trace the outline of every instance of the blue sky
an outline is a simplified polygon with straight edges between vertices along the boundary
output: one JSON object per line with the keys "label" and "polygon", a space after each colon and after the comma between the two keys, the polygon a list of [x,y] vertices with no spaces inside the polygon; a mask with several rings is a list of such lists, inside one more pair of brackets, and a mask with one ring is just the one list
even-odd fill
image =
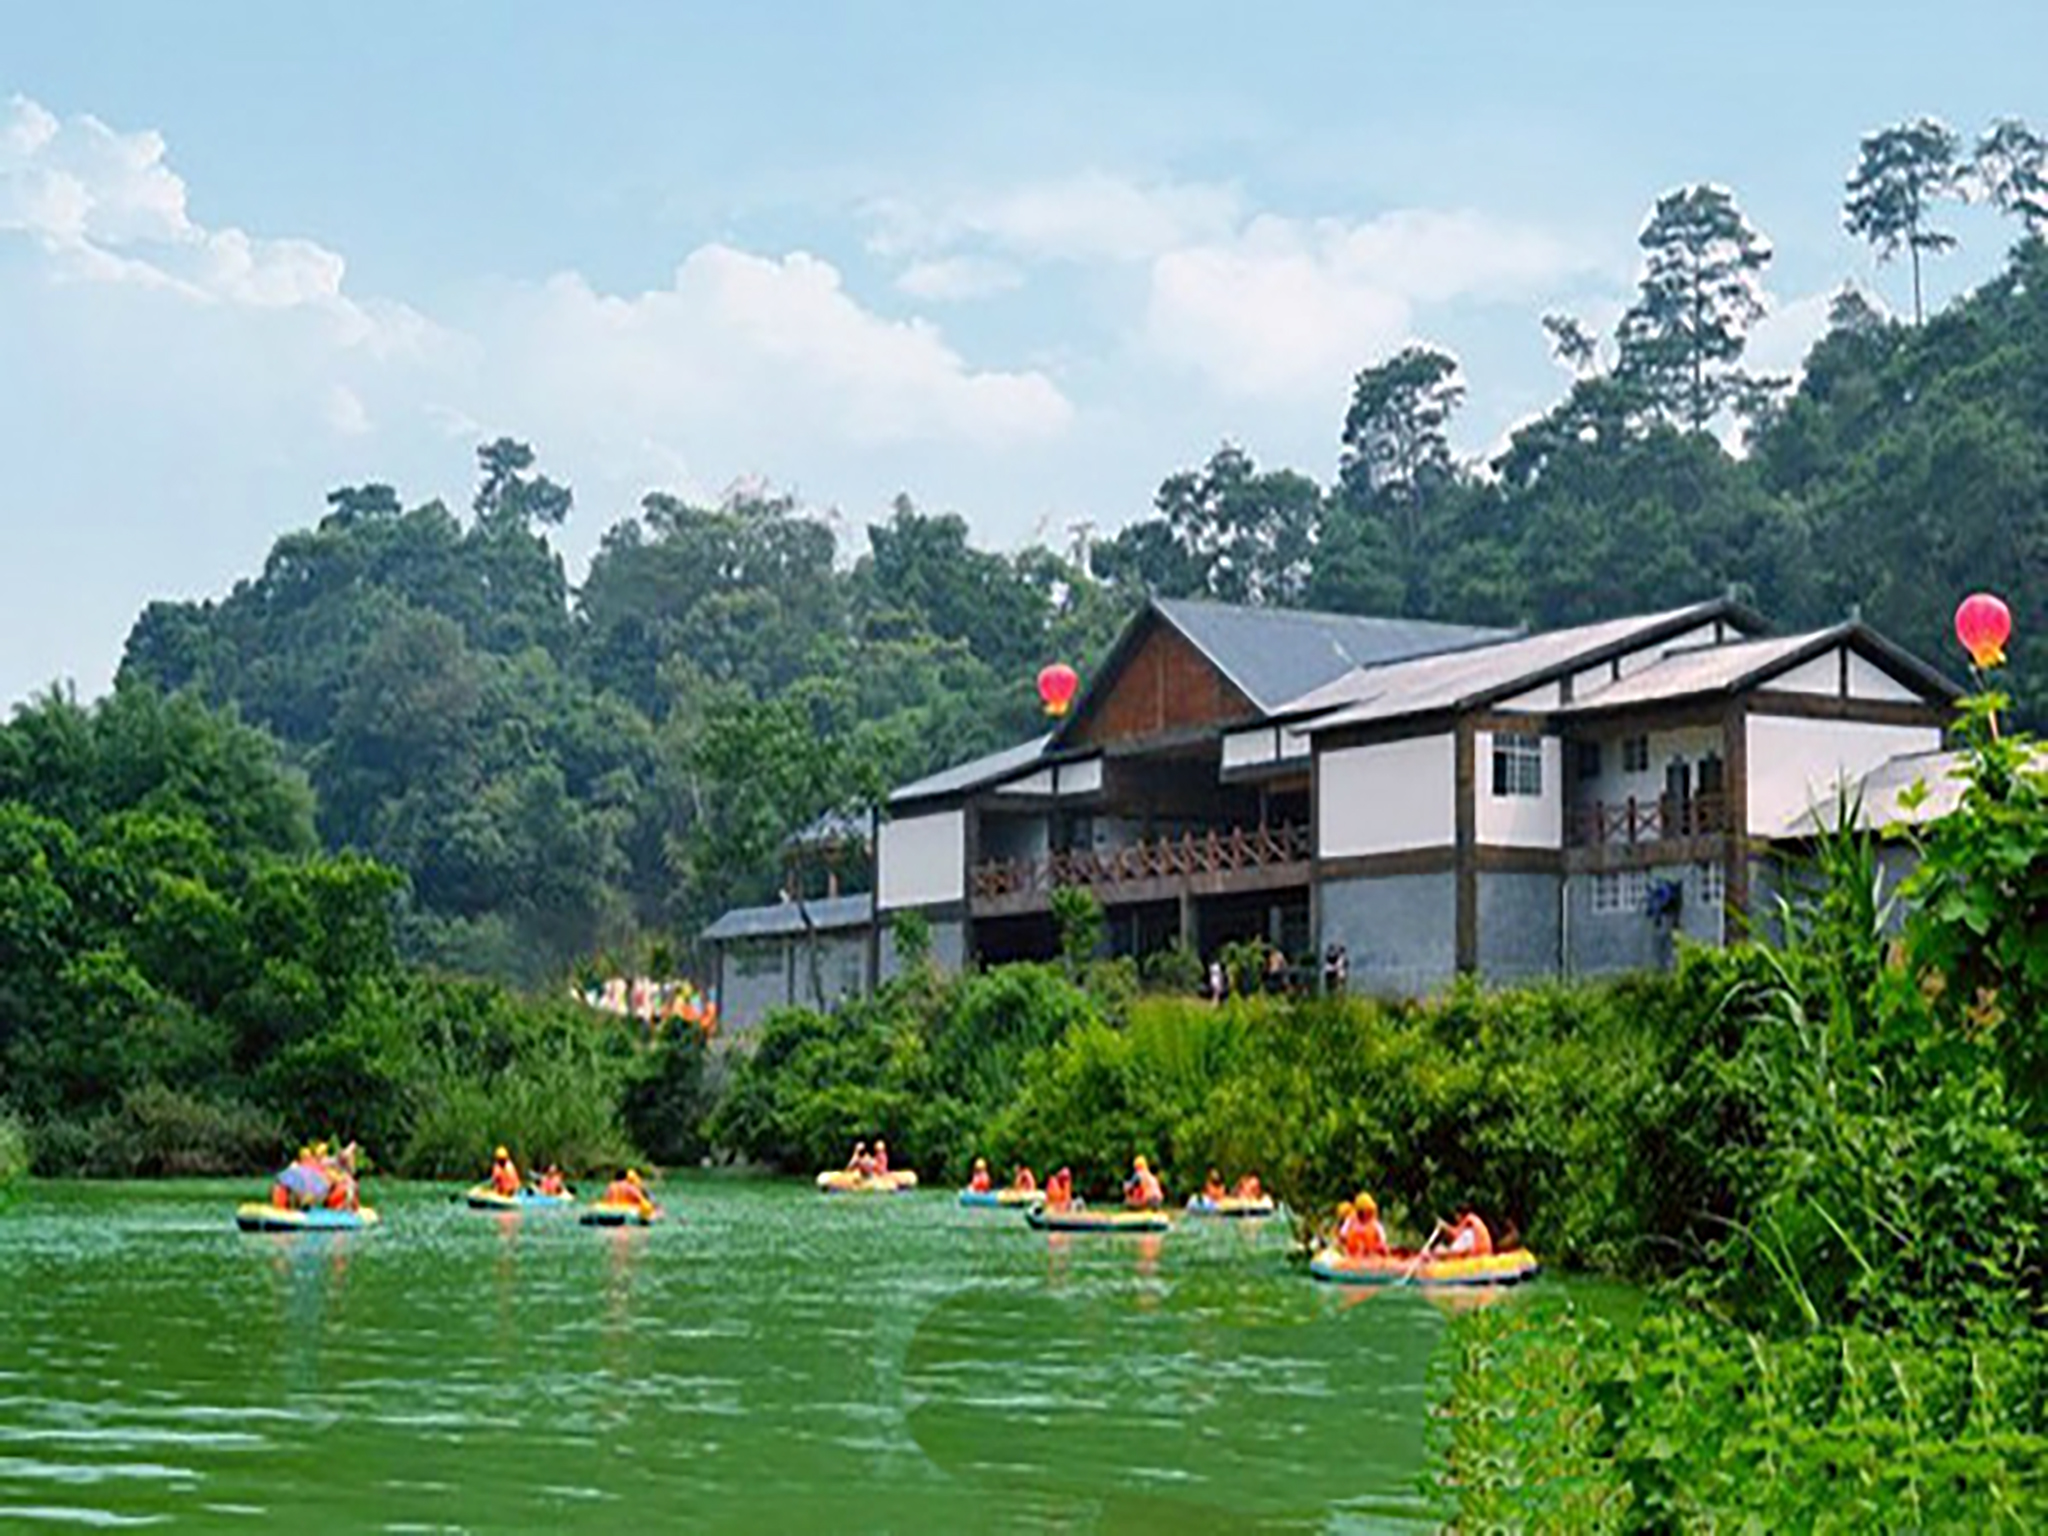
{"label": "blue sky", "polygon": [[[1633,281],[1635,231],[1657,193],[1695,179],[1727,183],[1777,248],[1758,362],[1793,366],[1845,276],[1903,305],[1904,281],[1839,232],[1839,187],[1863,131],[1927,112],[1974,134],[1993,116],[2038,110],[2048,11],[2039,1],[1677,6],[1655,23],[1637,3],[1288,4],[728,4],[103,4],[12,6],[0,64],[0,444],[11,470],[0,523],[0,702],[68,677],[86,694],[104,686],[143,601],[222,593],[340,482],[387,479],[410,499],[467,497],[474,442],[504,431],[530,439],[579,500],[564,542],[574,564],[652,486],[708,496],[755,476],[843,514],[850,538],[898,492],[963,513],[998,546],[1142,515],[1159,480],[1233,437],[1263,460],[1330,475],[1349,375],[1414,338],[1455,351],[1471,389],[1460,440],[1482,453],[1562,388],[1536,323],[1551,308],[1611,320]],[[1965,248],[1934,274],[1937,295],[1983,275],[2009,238],[1983,211],[1957,212]]]}

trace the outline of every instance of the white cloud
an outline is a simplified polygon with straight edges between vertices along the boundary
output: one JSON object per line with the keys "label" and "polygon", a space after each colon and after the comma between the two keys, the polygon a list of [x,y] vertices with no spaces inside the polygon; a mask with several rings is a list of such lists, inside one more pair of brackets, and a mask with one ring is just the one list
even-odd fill
{"label": "white cloud", "polygon": [[989,296],[1021,287],[1024,275],[1010,263],[990,258],[969,256],[952,256],[913,262],[896,279],[895,286],[904,293],[933,302],[954,302]]}
{"label": "white cloud", "polygon": [[1216,389],[1233,396],[1294,395],[1326,400],[1358,366],[1408,340],[1424,306],[1529,298],[1590,263],[1587,257],[1542,231],[1501,223],[1476,213],[1402,210],[1360,223],[1257,217],[1227,240],[1165,252],[1152,262],[1145,334],[1155,351],[1202,374]]}
{"label": "white cloud", "polygon": [[380,355],[430,345],[433,327],[403,304],[359,304],[343,293],[346,264],[339,254],[305,238],[257,238],[236,227],[205,228],[190,217],[186,182],[167,164],[165,140],[155,131],[120,132],[91,115],[61,120],[36,102],[16,96],[0,118],[0,231],[26,235],[46,252],[52,277],[72,282],[131,286],[175,296],[189,303],[266,310],[304,309],[320,316],[339,345],[365,347]]}
{"label": "white cloud", "polygon": [[327,392],[325,414],[328,424],[337,434],[348,437],[361,436],[371,431],[372,425],[367,408],[357,392],[345,385],[335,384]]}
{"label": "white cloud", "polygon": [[[314,240],[198,222],[162,138],[0,99],[0,329],[33,365],[0,372],[0,452],[18,464],[23,500],[51,509],[0,572],[0,699],[37,684],[62,664],[98,687],[127,620],[152,596],[223,590],[290,523],[317,515],[323,490],[352,479],[387,479],[408,494],[462,497],[468,444],[503,431],[533,440],[551,471],[577,486],[583,509],[569,536],[585,548],[651,485],[705,495],[750,474],[876,507],[904,486],[942,496],[987,483],[992,455],[1061,438],[1077,412],[1044,368],[978,365],[928,319],[890,317],[862,303],[831,262],[809,254],[764,255],[716,243],[686,253],[668,283],[644,292],[607,292],[577,273],[461,290],[431,319],[397,300],[355,293],[343,254]],[[907,288],[933,300],[1013,280],[1006,262],[938,260]],[[51,569],[92,569],[98,609],[49,602]]]}
{"label": "white cloud", "polygon": [[1833,289],[1784,301],[1771,301],[1764,317],[1752,328],[1743,358],[1743,367],[1754,374],[1786,376],[1797,382],[1810,349],[1827,332],[1829,311],[1837,290]]}
{"label": "white cloud", "polygon": [[856,302],[831,264],[803,252],[773,260],[719,244],[695,250],[679,267],[670,286],[629,297],[599,293],[574,273],[513,292],[485,344],[487,380],[513,380],[521,405],[557,421],[567,417],[610,440],[624,433],[662,443],[738,441],[761,446],[802,435],[862,448],[909,442],[960,441],[991,447],[1041,440],[1066,428],[1073,409],[1055,383],[1042,373],[975,370],[925,320],[887,320]]}
{"label": "white cloud", "polygon": [[1242,196],[1233,188],[1216,184],[1171,182],[1143,185],[1095,170],[1068,177],[1026,184],[1002,192],[967,195],[931,209],[899,201],[876,203],[869,211],[877,226],[869,246],[883,256],[926,253],[966,244],[988,245],[1036,260],[1141,262],[1168,250],[1227,235],[1243,217]]}

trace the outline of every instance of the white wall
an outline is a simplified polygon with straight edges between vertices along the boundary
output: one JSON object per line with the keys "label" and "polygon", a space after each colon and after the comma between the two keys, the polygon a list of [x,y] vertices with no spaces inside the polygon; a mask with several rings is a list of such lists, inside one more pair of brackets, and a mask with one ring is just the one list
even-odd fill
{"label": "white wall", "polygon": [[1222,740],[1222,768],[1227,771],[1305,760],[1311,751],[1308,737],[1296,729],[1261,725],[1252,729],[1226,734]]}
{"label": "white wall", "polygon": [[1778,716],[1754,715],[1747,722],[1748,829],[1753,835],[1774,836],[1811,808],[1832,804],[1844,776],[1853,781],[1894,755],[1938,750],[1942,738],[1938,728]]}
{"label": "white wall", "polygon": [[1271,726],[1262,726],[1251,730],[1227,734],[1222,738],[1221,759],[1222,766],[1225,771],[1270,764],[1277,760],[1276,745],[1278,732]]}
{"label": "white wall", "polygon": [[1571,803],[1585,805],[1596,801],[1609,805],[1623,804],[1632,796],[1640,802],[1654,803],[1664,792],[1667,767],[1674,757],[1683,757],[1693,768],[1693,783],[1697,785],[1697,764],[1710,753],[1721,756],[1722,734],[1718,726],[1692,727],[1648,733],[1648,768],[1631,774],[1623,770],[1623,737],[1637,733],[1623,727],[1614,735],[1602,737],[1601,772],[1597,777],[1569,785]]}
{"label": "white wall", "polygon": [[1099,792],[1102,786],[1102,760],[1097,756],[1043,768],[1025,777],[997,787],[997,794],[1047,797],[1057,793],[1061,798]]}
{"label": "white wall", "polygon": [[1771,679],[1764,685],[1774,691],[1794,692],[1835,697],[1840,693],[1840,648],[1829,651]]}
{"label": "white wall", "polygon": [[878,847],[878,907],[885,909],[932,905],[965,899],[965,815],[959,811],[947,811],[890,820],[881,824]]}
{"label": "white wall", "polygon": [[1541,796],[1496,796],[1493,792],[1493,733],[1483,731],[1476,733],[1476,841],[1482,845],[1561,848],[1563,839],[1563,780],[1562,743],[1557,737],[1541,737]]}
{"label": "white wall", "polygon": [[1849,688],[1851,697],[1862,699],[1901,701],[1918,701],[1921,696],[1863,657],[1851,651],[1849,661]]}
{"label": "white wall", "polygon": [[1361,856],[1421,848],[1449,847],[1455,843],[1455,750],[1452,736],[1443,733],[1368,746],[1322,751],[1317,760],[1319,853],[1324,858]]}

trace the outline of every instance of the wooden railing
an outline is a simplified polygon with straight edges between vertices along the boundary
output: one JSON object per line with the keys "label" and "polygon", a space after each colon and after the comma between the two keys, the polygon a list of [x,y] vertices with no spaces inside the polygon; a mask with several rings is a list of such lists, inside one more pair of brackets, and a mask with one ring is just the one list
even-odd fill
{"label": "wooden railing", "polygon": [[1111,848],[1058,851],[1041,860],[988,861],[974,870],[973,895],[981,899],[1044,895],[1060,887],[1077,886],[1102,892],[1142,882],[1232,874],[1307,863],[1312,853],[1308,828],[1283,823],[1278,827],[1235,828],[1139,841]]}
{"label": "wooden railing", "polygon": [[1597,802],[1568,808],[1567,839],[1572,846],[1627,844],[1715,834],[1730,830],[1731,823],[1726,795],[1717,791],[1680,799],[1670,796],[1642,799],[1631,797],[1621,802]]}

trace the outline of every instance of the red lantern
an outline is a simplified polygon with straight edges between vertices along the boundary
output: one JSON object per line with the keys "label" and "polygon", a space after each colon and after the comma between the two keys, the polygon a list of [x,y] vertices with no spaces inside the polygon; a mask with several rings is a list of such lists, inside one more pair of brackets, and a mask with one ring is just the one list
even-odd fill
{"label": "red lantern", "polygon": [[2003,649],[2012,627],[2011,615],[2006,604],[1996,596],[1980,592],[1967,597],[1959,606],[1955,615],[1955,629],[1959,640],[1978,668],[1985,669],[2003,664],[2005,658]]}
{"label": "red lantern", "polygon": [[1037,687],[1047,715],[1061,718],[1067,713],[1079,684],[1078,675],[1073,668],[1063,663],[1054,663],[1043,668],[1037,677]]}

